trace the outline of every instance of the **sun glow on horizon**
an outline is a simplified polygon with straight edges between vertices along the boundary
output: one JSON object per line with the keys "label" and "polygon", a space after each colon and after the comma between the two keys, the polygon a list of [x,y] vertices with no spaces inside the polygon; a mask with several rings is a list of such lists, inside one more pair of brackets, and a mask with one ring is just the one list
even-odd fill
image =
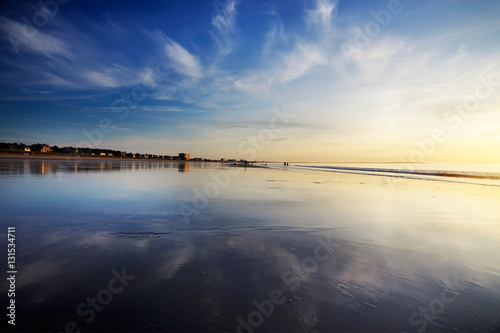
{"label": "sun glow on horizon", "polygon": [[[50,16],[33,2],[7,1],[0,17],[2,55],[0,66],[2,73],[1,141],[98,147],[157,154],[174,154],[185,150],[195,156],[215,159],[228,158],[263,160],[446,163],[500,163],[500,75],[499,2],[490,0],[479,3],[470,0],[425,2],[409,1],[344,1],[340,0],[268,1],[260,2],[228,0],[212,4],[206,1],[186,2],[107,2],[94,6],[84,2],[72,2],[59,6],[56,14]],[[29,34],[22,17],[30,19],[40,12],[49,18]],[[289,122],[272,119],[285,108],[293,117]]]}

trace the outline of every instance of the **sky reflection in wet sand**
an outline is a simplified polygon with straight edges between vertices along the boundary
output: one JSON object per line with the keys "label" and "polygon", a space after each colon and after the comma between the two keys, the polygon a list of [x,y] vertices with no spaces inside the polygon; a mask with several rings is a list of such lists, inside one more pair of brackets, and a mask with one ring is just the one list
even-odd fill
{"label": "sky reflection in wet sand", "polygon": [[[184,219],[179,210],[180,205],[193,207],[194,188],[202,189],[211,179],[210,173],[235,171],[217,164],[191,163],[188,170],[170,162],[118,162],[0,161],[2,245],[8,225],[16,225],[19,271],[17,284],[18,324],[20,330],[63,331],[67,322],[73,321],[84,331],[236,331],[243,320],[242,331],[359,331],[407,332],[498,331],[500,327],[500,195],[497,190],[482,186],[407,179],[398,180],[396,187],[388,186],[383,177],[290,170],[286,171],[251,168],[233,173],[227,187],[221,189],[198,214]],[[123,268],[136,278],[88,323],[76,311],[77,306],[107,286],[114,270],[119,271]],[[254,305],[264,303],[276,289],[281,291],[284,302],[274,305],[270,314]],[[5,256],[0,262],[5,267]]]}

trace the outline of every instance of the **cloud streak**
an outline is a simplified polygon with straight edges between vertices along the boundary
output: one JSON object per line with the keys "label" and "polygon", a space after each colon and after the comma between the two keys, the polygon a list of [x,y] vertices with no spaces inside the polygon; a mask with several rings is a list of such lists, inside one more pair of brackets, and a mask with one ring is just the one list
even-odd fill
{"label": "cloud streak", "polygon": [[[295,147],[321,147],[311,151],[316,156],[346,156],[350,146],[357,146],[351,151],[373,153],[369,147],[407,147],[433,126],[441,126],[442,116],[473,89],[479,77],[498,72],[500,49],[497,45],[498,19],[487,10],[468,2],[450,12],[450,7],[438,3],[428,6],[415,1],[405,4],[401,16],[393,15],[390,22],[346,60],[340,45],[351,40],[368,22],[377,22],[371,13],[385,10],[387,2],[366,2],[363,7],[350,1],[308,0],[302,3],[276,1],[268,3],[227,0],[198,8],[203,15],[181,3],[161,2],[152,4],[147,17],[140,11],[105,4],[95,17],[88,17],[88,8],[70,20],[62,12],[40,31],[37,38],[22,46],[21,53],[4,52],[0,60],[3,113],[14,112],[27,119],[43,118],[75,124],[84,124],[100,117],[113,117],[112,101],[118,99],[123,106],[133,89],[146,91],[145,99],[130,107],[130,116],[123,125],[136,131],[137,136],[205,142],[229,151],[261,124],[268,123],[273,108],[286,105],[298,115],[296,121],[284,135],[288,139],[268,145],[262,159],[287,154]],[[6,11],[0,19],[0,42],[9,50],[8,32],[20,34],[22,13],[14,15]],[[476,112],[494,115],[500,98],[493,94]],[[109,142],[119,142],[127,135],[118,131],[109,137]],[[472,13],[460,22],[451,19],[458,13]],[[472,129],[472,122],[464,122],[464,132],[483,133]],[[445,24],[437,16],[448,19]],[[186,128],[193,137],[187,137]]]}
{"label": "cloud streak", "polygon": [[218,46],[220,56],[225,56],[232,52],[234,45],[234,41],[236,37],[236,24],[237,10],[236,8],[237,4],[236,0],[229,0],[225,3],[218,0],[214,2],[216,13],[211,22],[216,31],[210,33]]}
{"label": "cloud streak", "polygon": [[321,0],[316,0],[314,9],[306,10],[305,14],[305,18],[306,24],[310,27],[319,28],[323,33],[327,33],[331,32],[333,23],[333,18],[337,8],[337,1]]}
{"label": "cloud streak", "polygon": [[194,56],[176,42],[170,39],[171,38],[166,38],[166,53],[168,57],[172,63],[172,66],[176,72],[182,75],[192,78],[201,78],[203,74],[202,73],[203,71],[202,66],[197,57]]}

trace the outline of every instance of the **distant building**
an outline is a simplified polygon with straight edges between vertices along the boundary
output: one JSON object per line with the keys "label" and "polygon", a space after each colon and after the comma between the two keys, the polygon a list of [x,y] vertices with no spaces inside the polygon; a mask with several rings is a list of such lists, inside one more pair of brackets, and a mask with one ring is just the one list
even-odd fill
{"label": "distant building", "polygon": [[190,160],[190,154],[186,153],[179,153],[179,159],[184,160]]}
{"label": "distant building", "polygon": [[52,151],[51,147],[47,144],[46,144],[42,147],[41,152],[46,153],[50,152]]}

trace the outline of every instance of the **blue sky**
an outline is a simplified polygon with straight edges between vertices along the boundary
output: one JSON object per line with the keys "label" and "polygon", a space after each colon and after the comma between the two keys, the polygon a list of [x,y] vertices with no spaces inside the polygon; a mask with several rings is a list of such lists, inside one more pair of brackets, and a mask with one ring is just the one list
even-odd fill
{"label": "blue sky", "polygon": [[[500,2],[464,0],[418,1],[291,0],[283,1],[108,1],[48,0],[44,9],[37,1],[6,1],[0,7],[1,72],[0,141],[113,148],[127,151],[173,155],[185,151],[193,156],[303,161],[341,161],[500,162],[498,146],[500,135]],[[277,112],[291,115],[275,129],[270,124]]]}

